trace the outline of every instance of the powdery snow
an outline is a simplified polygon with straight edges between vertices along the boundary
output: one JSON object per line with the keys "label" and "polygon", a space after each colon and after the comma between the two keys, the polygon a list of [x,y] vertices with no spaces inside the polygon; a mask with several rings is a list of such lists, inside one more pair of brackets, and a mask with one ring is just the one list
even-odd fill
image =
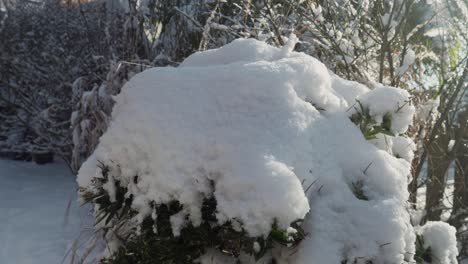
{"label": "powdery snow", "polygon": [[[405,133],[415,109],[409,102],[409,93],[396,88],[382,87],[371,90],[362,85],[344,80],[330,73],[324,65],[314,58],[301,53],[292,52],[293,42],[280,49],[255,40],[239,39],[219,49],[193,54],[178,68],[154,68],[138,74],[128,82],[116,98],[117,102],[112,115],[113,119],[95,152],[82,167],[78,176],[79,187],[92,191],[91,182],[94,177],[102,177],[97,161],[110,166],[110,181],[119,180],[134,198],[132,207],[139,212],[136,222],[153,213],[149,202],[165,203],[178,199],[184,207],[182,214],[171,219],[175,235],[187,218],[195,224],[200,223],[200,208],[203,197],[211,193],[211,180],[214,184],[219,222],[236,219],[251,236],[267,235],[275,218],[284,230],[295,220],[305,218],[303,227],[309,235],[298,247],[287,253],[272,252],[288,263],[306,263],[335,264],[345,259],[359,263],[371,260],[375,263],[403,263],[413,261],[415,235],[407,209],[407,178],[410,174],[409,154],[403,148],[412,144],[408,139],[395,139],[393,145],[401,159],[365,140],[360,129],[348,119],[356,98],[370,110],[370,114],[380,123],[385,115],[392,117],[391,129],[396,134]],[[226,263],[221,255],[211,252],[209,256],[200,259],[202,263]],[[111,184],[104,186],[111,195],[114,191]],[[133,180],[138,174],[138,183]]]}

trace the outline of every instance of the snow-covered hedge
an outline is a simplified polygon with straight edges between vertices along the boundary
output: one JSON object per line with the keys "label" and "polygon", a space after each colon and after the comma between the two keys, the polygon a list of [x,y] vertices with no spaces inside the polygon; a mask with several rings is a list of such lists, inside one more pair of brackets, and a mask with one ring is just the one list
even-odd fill
{"label": "snow-covered hedge", "polygon": [[[183,244],[196,239],[199,247],[191,257],[200,257],[201,263],[229,263],[240,257],[243,263],[255,262],[255,256],[262,263],[275,259],[280,263],[408,263],[414,260],[416,236],[407,211],[407,178],[410,174],[411,141],[403,136],[414,114],[408,93],[399,89],[381,86],[371,90],[361,84],[340,79],[317,60],[302,53],[292,52],[296,40],[292,39],[281,49],[250,39],[239,39],[219,49],[193,54],[178,68],[167,67],[147,70],[131,79],[117,96],[111,123],[94,153],[83,165],[77,177],[83,199],[94,202],[98,226],[104,229],[109,243],[109,256],[122,256],[120,250],[124,244],[129,256],[134,253],[127,242],[154,238],[155,251],[162,250],[164,243],[158,236],[171,243],[180,236]],[[218,242],[220,232],[240,235],[235,239],[210,244],[190,236],[203,229]],[[382,135],[391,139],[393,148],[382,148]],[[170,235],[157,224],[169,225]]]}

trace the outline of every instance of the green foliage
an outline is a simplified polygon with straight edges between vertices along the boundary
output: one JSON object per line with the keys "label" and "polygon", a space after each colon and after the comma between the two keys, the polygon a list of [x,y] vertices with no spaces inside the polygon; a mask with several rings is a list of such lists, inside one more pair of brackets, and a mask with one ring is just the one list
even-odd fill
{"label": "green foliage", "polygon": [[121,186],[119,181],[115,182],[116,191],[115,196],[115,202],[112,202],[107,192],[103,187],[109,180],[108,176],[109,172],[109,168],[101,163],[99,166],[102,172],[102,178],[93,178],[93,185],[96,189],[95,193],[86,192],[82,194],[82,196],[86,202],[91,202],[98,205],[100,209],[96,216],[95,224],[99,224],[104,220],[106,225],[112,220],[116,220],[118,221],[132,217],[136,213],[131,211],[131,205],[133,198],[132,196],[126,198],[125,195],[127,192],[127,188]]}
{"label": "green foliage", "polygon": [[424,243],[424,239],[422,235],[416,234],[416,252],[414,258],[417,263],[430,263],[432,262],[431,249],[430,247],[425,247]]}
{"label": "green foliage", "polygon": [[267,241],[272,240],[270,241],[275,242],[287,247],[296,246],[304,239],[306,235],[301,227],[302,221],[303,220],[297,220],[291,224],[291,227],[296,231],[293,233],[288,233],[287,230],[283,230],[279,228],[276,221],[273,223],[271,231],[267,239]]}
{"label": "green foliage", "polygon": [[455,68],[458,62],[460,57],[459,52],[461,49],[461,45],[460,41],[455,41],[457,42],[453,43],[448,50],[449,59],[449,63],[451,68]]}
{"label": "green foliage", "polygon": [[370,114],[369,109],[363,106],[359,100],[355,100],[359,106],[359,109],[356,109],[356,113],[351,116],[351,121],[357,125],[360,129],[367,140],[374,139],[379,133],[391,136],[395,136],[391,131],[391,116],[389,113],[384,116],[381,124],[377,124],[377,123]]}
{"label": "green foliage", "polygon": [[364,185],[362,180],[358,180],[360,181],[354,182],[352,184],[352,191],[355,196],[360,200],[363,200],[368,201],[369,199],[365,194],[363,189]]}
{"label": "green foliage", "polygon": [[[151,216],[146,217],[139,228],[139,232],[136,232],[136,227],[129,233],[118,234],[124,245],[118,250],[112,258],[102,260],[101,264],[126,264],[135,263],[148,264],[152,263],[171,264],[182,264],[193,263],[209,249],[216,249],[228,256],[237,259],[242,252],[254,256],[256,260],[261,258],[275,245],[289,247],[297,246],[306,236],[301,226],[302,220],[298,220],[290,224],[291,229],[285,230],[279,228],[276,219],[272,224],[271,231],[267,237],[250,237],[244,229],[234,228],[231,222],[219,224],[216,217],[217,209],[217,201],[213,196],[204,198],[202,205],[202,223],[197,227],[188,221],[186,226],[181,229],[179,237],[174,236],[170,219],[174,215],[178,213],[184,208],[178,201],[173,201],[167,204],[151,204],[157,215],[154,220]],[[95,178],[93,182],[94,192],[83,192],[82,195],[87,202],[93,202],[99,206],[96,219],[96,224],[104,222],[103,232],[105,233],[112,228],[113,232],[118,231],[120,227],[138,213],[131,208],[133,199],[132,195],[126,196],[127,188],[123,187],[119,181],[114,181],[116,193],[114,203],[111,199],[108,192],[102,187],[110,182],[109,176],[110,168],[101,163],[102,178]],[[260,245],[260,250],[255,251],[255,244]],[[137,182],[139,177],[135,176],[133,181]],[[214,182],[212,186],[214,193]]]}

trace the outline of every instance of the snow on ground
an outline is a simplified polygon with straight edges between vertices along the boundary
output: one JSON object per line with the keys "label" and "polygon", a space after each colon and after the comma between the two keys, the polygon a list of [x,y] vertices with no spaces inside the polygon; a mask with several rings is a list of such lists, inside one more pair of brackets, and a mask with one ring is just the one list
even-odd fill
{"label": "snow on ground", "polygon": [[86,233],[90,234],[89,229],[92,220],[86,207],[79,207],[76,201],[76,188],[75,177],[71,174],[64,163],[55,163],[42,166],[27,162],[0,160],[0,263],[37,264],[50,264],[61,263],[75,240],[79,238],[83,239]]}
{"label": "snow on ground", "polygon": [[[103,177],[98,161],[110,167],[109,180],[104,187],[113,200],[116,191],[114,181],[125,186],[134,199],[131,207],[140,214],[134,219],[137,224],[145,217],[156,213],[150,203],[168,203],[173,200],[180,201],[184,209],[173,222],[174,235],[189,220],[196,225],[200,223],[200,208],[203,197],[211,195],[213,181],[219,223],[236,219],[251,236],[266,235],[275,218],[281,228],[285,228],[294,220],[305,217],[303,228],[310,234],[293,253],[286,254],[284,262],[301,264],[305,263],[336,264],[346,259],[350,262],[401,263],[412,260],[415,236],[407,209],[407,178],[410,174],[410,162],[377,147],[365,139],[361,130],[348,117],[361,110],[353,99],[357,99],[375,124],[399,134],[404,133],[414,112],[407,92],[394,88],[381,86],[371,90],[364,86],[338,78],[316,59],[301,53],[292,52],[293,42],[280,49],[255,40],[240,39],[219,49],[193,54],[178,68],[165,67],[147,70],[131,79],[116,98],[112,121],[95,152],[79,171],[78,182],[83,189],[93,193],[93,177]],[[411,151],[411,144],[396,144],[398,152]]]}

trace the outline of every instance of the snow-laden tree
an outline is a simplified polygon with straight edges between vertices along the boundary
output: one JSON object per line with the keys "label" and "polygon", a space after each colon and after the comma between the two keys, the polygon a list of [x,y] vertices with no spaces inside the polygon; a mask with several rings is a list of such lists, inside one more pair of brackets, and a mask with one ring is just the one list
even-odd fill
{"label": "snow-laden tree", "polygon": [[72,97],[84,92],[73,90],[72,83],[74,79],[89,74],[91,79],[100,79],[109,68],[108,62],[113,56],[121,54],[124,48],[118,39],[122,38],[120,30],[124,20],[116,15],[106,20],[105,6],[95,3],[83,5],[62,3],[54,1],[44,1],[40,4],[32,1],[18,1],[13,8],[9,9],[0,27],[0,93],[0,105],[2,109],[0,133],[0,152],[19,158],[35,153],[50,152],[69,160],[72,151],[70,127],[70,116],[73,108]]}

